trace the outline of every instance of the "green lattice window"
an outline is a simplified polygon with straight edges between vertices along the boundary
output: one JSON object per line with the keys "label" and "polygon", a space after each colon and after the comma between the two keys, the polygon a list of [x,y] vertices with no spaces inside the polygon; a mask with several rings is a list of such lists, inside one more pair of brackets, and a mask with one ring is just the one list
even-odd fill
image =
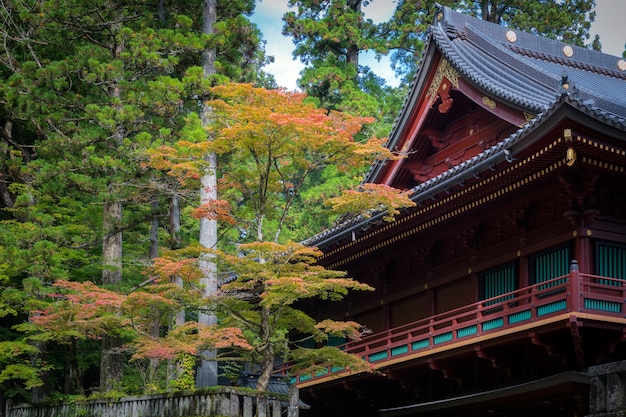
{"label": "green lattice window", "polygon": [[[482,287],[482,299],[489,299],[500,295],[509,293],[515,290],[517,286],[517,271],[515,262],[485,272],[480,274],[480,280]],[[513,295],[508,295],[491,301],[487,304],[494,304],[511,298]]]}
{"label": "green lattice window", "polygon": [[[626,245],[621,245],[616,243],[606,242],[597,242],[596,246],[595,261],[595,275],[622,279],[626,279]],[[610,280],[599,280],[602,284],[619,286],[621,282]]]}
{"label": "green lattice window", "polygon": [[[564,277],[569,274],[569,268],[571,260],[570,246],[562,246],[531,256],[530,260],[531,276],[531,282],[537,284],[560,277]],[[565,282],[566,278],[538,287],[542,289],[557,285]]]}

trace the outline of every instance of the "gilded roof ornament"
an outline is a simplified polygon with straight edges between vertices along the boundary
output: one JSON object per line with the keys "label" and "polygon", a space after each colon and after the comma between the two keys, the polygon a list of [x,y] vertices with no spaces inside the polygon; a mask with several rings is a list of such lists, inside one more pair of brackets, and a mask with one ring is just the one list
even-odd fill
{"label": "gilded roof ornament", "polygon": [[568,45],[567,45],[563,47],[563,54],[568,58],[573,56],[574,52],[572,47]]}
{"label": "gilded roof ornament", "polygon": [[506,38],[509,42],[514,43],[517,39],[517,37],[516,33],[512,30],[510,30],[506,32]]}
{"label": "gilded roof ornament", "polygon": [[497,106],[495,101],[490,98],[486,96],[483,96],[482,99],[482,103],[491,109],[495,109],[496,107]]}

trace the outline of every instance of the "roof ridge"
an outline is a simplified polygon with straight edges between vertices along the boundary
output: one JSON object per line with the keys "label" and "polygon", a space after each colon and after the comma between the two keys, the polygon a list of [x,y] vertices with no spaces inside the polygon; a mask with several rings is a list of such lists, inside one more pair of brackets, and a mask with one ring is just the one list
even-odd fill
{"label": "roof ridge", "polygon": [[505,47],[518,54],[551,62],[582,70],[589,71],[603,75],[612,76],[610,77],[626,80],[626,72],[611,70],[605,67],[589,64],[590,63],[575,60],[567,59],[547,53],[534,50],[514,45],[505,45]]}

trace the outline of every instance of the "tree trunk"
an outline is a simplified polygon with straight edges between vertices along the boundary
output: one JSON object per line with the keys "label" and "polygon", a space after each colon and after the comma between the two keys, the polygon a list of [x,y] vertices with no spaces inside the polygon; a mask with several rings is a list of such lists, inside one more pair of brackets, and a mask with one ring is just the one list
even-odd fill
{"label": "tree trunk", "polygon": [[[216,178],[217,160],[216,155],[213,153],[206,156],[207,167],[201,179],[200,201],[201,206],[217,199]],[[217,362],[213,359],[217,356],[215,350],[201,352],[201,362],[196,375],[196,384],[198,388],[217,385]],[[206,254],[200,258],[199,266],[203,273],[200,283],[204,290],[205,295],[209,296],[217,291],[217,281],[216,266],[210,255]],[[201,218],[200,223],[200,232],[199,241],[202,246],[209,249],[215,248],[217,244],[217,221],[213,219]],[[204,0],[203,9],[203,33],[210,35],[214,33],[214,26],[217,20],[217,0]],[[215,49],[208,49],[203,52],[202,59],[202,65],[205,77],[211,77],[215,72],[215,59],[216,53]],[[203,102],[201,118],[203,126],[208,126],[212,119],[213,110]],[[216,317],[212,314],[199,313],[199,324],[212,325],[216,323]]]}
{"label": "tree trunk", "polygon": [[[122,235],[120,228],[122,213],[122,204],[118,201],[104,203],[103,224],[103,229],[104,233],[102,254],[103,258],[102,285],[118,284],[122,278]],[[121,351],[121,346],[122,342],[116,337],[112,336],[104,336],[102,343],[101,361],[100,372],[100,389],[105,392],[115,389],[123,375],[123,355]]]}
{"label": "tree trunk", "polygon": [[102,252],[103,262],[102,285],[115,284],[121,282],[122,274],[122,235],[121,231],[122,209],[122,203],[118,201],[104,202],[103,219],[103,226],[104,234]]}
{"label": "tree trunk", "polygon": [[[347,51],[347,59],[349,63],[353,64],[356,68],[358,73],[359,63],[359,49],[356,44],[352,44],[348,47]],[[348,2],[347,6],[355,12],[361,12],[361,6],[362,0],[353,0]]]}
{"label": "tree trunk", "polygon": [[[112,180],[107,186],[107,194],[104,199],[103,218],[103,238],[102,255],[103,261],[102,284],[107,285],[120,283],[122,279],[122,211],[123,207],[122,203],[118,198],[118,186]],[[118,387],[123,375],[124,356],[122,352],[122,341],[117,337],[108,335],[103,338],[102,345],[100,376],[100,390],[109,391]],[[122,87],[117,79],[108,86],[109,100],[120,103],[122,98]],[[124,49],[124,44],[115,40],[109,47],[112,60],[119,59]],[[119,147],[123,142],[124,130],[123,126],[118,124],[112,137],[113,144]],[[121,30],[122,15],[119,19],[115,19],[110,25],[111,34],[118,35]]]}
{"label": "tree trunk", "polygon": [[[104,237],[103,242],[103,261],[102,284],[107,285],[116,284],[122,281],[122,235],[120,228],[122,217],[122,204],[118,201],[104,203],[103,224]],[[102,346],[100,370],[100,390],[106,392],[114,390],[118,387],[123,375],[123,355],[121,349],[122,342],[118,337],[106,335],[102,341]]]}
{"label": "tree trunk", "polygon": [[262,307],[261,316],[261,321],[260,325],[261,327],[259,336],[263,342],[263,347],[261,353],[262,358],[260,363],[261,371],[256,387],[256,391],[267,391],[273,369],[274,363],[275,355],[271,341],[271,337],[273,332],[270,325],[271,315],[269,310]]}
{"label": "tree trunk", "polygon": [[152,214],[153,214],[150,225],[150,236],[149,238],[150,242],[149,255],[150,259],[154,259],[158,257],[159,251],[158,228],[159,228],[158,211],[159,205],[157,201],[152,203]]}
{"label": "tree trunk", "polygon": [[[170,197],[169,220],[170,242],[170,249],[177,249],[181,247],[180,236],[180,197],[177,193]],[[167,383],[169,388],[172,381],[176,380],[180,374],[182,370],[179,364],[176,360],[169,360],[167,366]],[[184,324],[185,320],[185,309],[176,312],[170,325],[170,329],[177,326]],[[181,277],[173,276],[169,278],[171,283],[181,288],[183,287],[183,281]]]}
{"label": "tree trunk", "polygon": [[170,245],[170,249],[178,249],[181,247],[180,234],[181,223],[180,222],[180,196],[177,194],[173,194],[170,199],[169,214]]}
{"label": "tree trunk", "polygon": [[103,338],[102,343],[102,352],[100,368],[100,392],[108,392],[118,390],[123,374],[124,355],[122,349],[122,342],[118,337],[108,336]]}

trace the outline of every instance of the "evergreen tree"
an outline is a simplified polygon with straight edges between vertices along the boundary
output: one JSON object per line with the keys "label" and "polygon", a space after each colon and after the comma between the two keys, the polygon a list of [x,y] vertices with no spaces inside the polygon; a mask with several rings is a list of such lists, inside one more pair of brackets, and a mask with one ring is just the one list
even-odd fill
{"label": "evergreen tree", "polygon": [[[0,111],[3,128],[0,137],[0,205],[3,209],[0,238],[0,279],[2,283],[2,313],[27,334],[31,342],[50,363],[63,364],[62,355],[74,356],[69,364],[87,363],[84,352],[76,349],[84,338],[70,331],[63,339],[50,332],[39,332],[35,326],[37,311],[47,310],[47,295],[56,291],[52,285],[59,281],[78,282],[92,281],[123,294],[143,282],[141,272],[151,261],[159,234],[154,220],[166,215],[170,200],[184,198],[177,184],[147,167],[145,149],[180,138],[189,114],[198,111],[198,104],[217,76],[271,83],[271,77],[264,77],[259,69],[265,61],[258,30],[246,20],[254,6],[254,1],[219,1],[215,34],[201,33],[201,1],[139,3],[122,1],[32,0],[2,4],[0,30],[6,45],[0,61]],[[122,389],[122,369],[128,357],[121,344],[128,334],[119,326],[110,326],[102,354],[100,389]],[[201,71],[200,58],[207,45],[215,48],[217,75],[207,79]],[[44,368],[39,368],[30,376],[25,372],[12,378],[27,381],[28,386],[43,385]],[[44,385],[47,390],[81,390],[63,382],[65,378],[57,374]],[[22,334],[6,332],[0,342],[26,342]],[[172,241],[194,238],[194,228],[184,236],[172,234]]]}
{"label": "evergreen tree", "polygon": [[[373,51],[379,55],[390,55],[393,70],[402,78],[405,90],[417,70],[423,51],[428,27],[433,24],[437,3],[449,6],[488,21],[585,47],[589,38],[589,28],[595,17],[595,0],[580,0],[561,2],[550,0],[521,1],[517,0],[486,0],[476,1],[454,0],[428,1],[414,0],[399,0],[392,16],[388,21],[377,25],[364,17],[362,8],[367,6],[371,1],[353,0],[326,0],[322,1],[292,0],[288,4],[297,10],[285,13],[283,33],[292,36],[295,47],[293,55],[306,65],[299,81],[300,87],[326,108],[352,111],[358,114],[388,114],[372,104],[381,101],[389,101],[386,89],[382,88],[375,92],[366,88],[363,80],[370,76],[370,69],[359,67],[358,52]],[[357,113],[361,109],[368,109],[369,113]],[[383,87],[382,80],[378,78],[379,86]],[[400,110],[394,107],[395,114]]]}
{"label": "evergreen tree", "polygon": [[322,1],[300,0],[290,0],[289,5],[296,8],[297,12],[287,12],[283,18],[285,24],[282,33],[292,36],[295,45],[294,56],[300,59],[306,66],[301,75],[299,86],[322,107],[332,110],[348,111],[353,114],[365,116],[376,114],[378,109],[375,98],[366,93],[360,86],[360,71],[365,69],[359,67],[359,52],[376,48],[375,26],[371,20],[365,20],[361,8],[366,2],[359,0],[328,0]]}

